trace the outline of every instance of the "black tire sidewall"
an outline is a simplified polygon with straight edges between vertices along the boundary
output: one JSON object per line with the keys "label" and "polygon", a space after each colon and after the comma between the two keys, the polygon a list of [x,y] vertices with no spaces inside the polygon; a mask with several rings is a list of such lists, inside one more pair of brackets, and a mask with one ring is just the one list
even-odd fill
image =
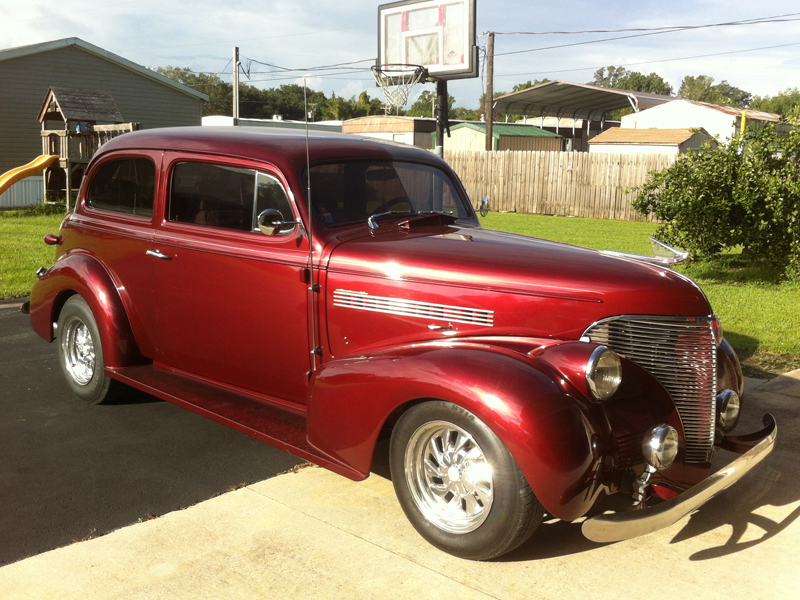
{"label": "black tire sidewall", "polygon": [[[90,404],[98,404],[104,400],[109,386],[109,378],[105,375],[102,344],[96,321],[90,308],[84,299],[79,294],[69,298],[59,313],[57,343],[58,347],[59,363],[68,386],[73,393],[81,399]],[[92,338],[95,355],[94,372],[92,378],[86,385],[82,385],[76,381],[69,372],[66,366],[66,358],[62,343],[67,321],[72,317],[76,317],[84,323],[89,331]]]}
{"label": "black tire sidewall", "polygon": [[[400,419],[393,430],[390,447],[390,464],[393,484],[399,502],[411,524],[429,543],[444,551],[462,558],[478,560],[496,556],[518,528],[518,521],[521,516],[520,485],[526,485],[512,456],[491,429],[473,414],[465,409],[452,403],[440,401],[429,401],[412,407]],[[405,476],[404,461],[406,448],[413,433],[424,423],[437,420],[451,422],[471,434],[480,447],[493,469],[493,500],[489,515],[477,529],[468,533],[456,534],[442,530],[423,516],[413,499]]]}

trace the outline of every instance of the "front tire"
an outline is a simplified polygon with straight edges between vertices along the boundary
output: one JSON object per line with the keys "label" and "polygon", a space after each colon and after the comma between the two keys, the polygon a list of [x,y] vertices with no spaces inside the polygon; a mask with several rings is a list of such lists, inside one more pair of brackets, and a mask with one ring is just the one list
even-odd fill
{"label": "front tire", "polygon": [[454,404],[440,401],[430,401],[412,407],[402,416],[393,430],[390,448],[390,463],[393,483],[399,502],[412,525],[429,543],[446,552],[466,559],[485,560],[499,556],[513,550],[529,538],[541,522],[544,512],[512,456],[490,428],[470,412]]}
{"label": "front tire", "polygon": [[81,399],[90,404],[100,404],[110,402],[118,395],[124,385],[105,375],[102,344],[96,321],[91,310],[85,300],[80,295],[74,295],[66,301],[58,318],[57,341],[60,364],[67,383],[73,393]]}

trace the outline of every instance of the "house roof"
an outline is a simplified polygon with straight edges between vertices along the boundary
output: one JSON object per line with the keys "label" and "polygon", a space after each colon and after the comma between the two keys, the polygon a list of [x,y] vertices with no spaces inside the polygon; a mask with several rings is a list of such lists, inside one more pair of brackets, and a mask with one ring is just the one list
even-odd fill
{"label": "house roof", "polygon": [[[704,102],[682,99],[679,100],[699,106],[706,107],[733,116],[737,117],[741,116],[744,111],[744,109],[733,107],[717,105]],[[781,119],[781,115],[777,114],[754,110],[747,109],[747,119],[763,120],[764,121],[777,122]]]}
{"label": "house roof", "polygon": [[496,98],[495,103],[495,110],[502,114],[520,114],[528,116],[540,116],[567,117],[575,119],[601,119],[606,112],[631,107],[641,110],[676,100],[670,96],[634,91],[600,87],[587,84],[582,84],[559,80],[554,80]]}
{"label": "house roof", "polygon": [[72,37],[48,42],[8,49],[0,51],[0,61],[3,61],[71,46],[76,47],[130,70],[196,98],[206,101],[210,98],[204,94],[156,72],[96,46],[76,37]]}
{"label": "house roof", "polygon": [[589,144],[627,144],[650,145],[679,145],[689,139],[697,132],[701,132],[710,138],[703,128],[688,128],[668,129],[652,128],[644,129],[622,128],[616,127],[605,131],[589,140]]}
{"label": "house roof", "polygon": [[64,120],[103,122],[104,123],[123,123],[123,118],[111,94],[105,91],[78,89],[58,87],[50,87],[39,114],[39,121],[42,122],[47,116],[52,102],[56,106],[61,116]]}
{"label": "house roof", "polygon": [[[539,127],[532,125],[517,124],[493,123],[493,138],[497,139],[501,136],[540,137],[552,137],[561,138],[562,136],[539,128]],[[463,128],[469,128],[485,134],[486,130],[486,124],[482,122],[466,122],[451,126],[451,131]]]}

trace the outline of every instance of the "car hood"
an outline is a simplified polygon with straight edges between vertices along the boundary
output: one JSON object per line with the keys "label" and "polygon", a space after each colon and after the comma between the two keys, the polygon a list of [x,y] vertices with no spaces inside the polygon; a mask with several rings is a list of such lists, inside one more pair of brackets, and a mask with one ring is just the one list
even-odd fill
{"label": "car hood", "polygon": [[689,279],[667,268],[633,259],[611,256],[591,249],[503,232],[455,225],[403,230],[400,226],[383,225],[369,234],[344,241],[334,249],[328,263],[329,272],[378,278],[403,282],[409,293],[413,293],[414,284],[431,284],[540,298],[585,305],[587,318],[596,320],[615,315],[651,315],[704,316],[712,313],[704,293]]}

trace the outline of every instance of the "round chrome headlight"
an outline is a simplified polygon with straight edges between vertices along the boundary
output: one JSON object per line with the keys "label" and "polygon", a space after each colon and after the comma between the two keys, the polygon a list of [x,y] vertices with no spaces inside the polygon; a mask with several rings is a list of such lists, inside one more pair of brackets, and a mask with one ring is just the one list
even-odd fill
{"label": "round chrome headlight", "polygon": [[678,450],[678,432],[671,426],[665,424],[656,427],[646,434],[643,440],[642,448],[645,461],[657,470],[664,470],[669,468],[675,460]]}
{"label": "round chrome headlight", "polygon": [[598,346],[592,354],[586,368],[586,376],[587,386],[592,396],[598,400],[605,400],[611,397],[617,390],[621,383],[622,369],[619,357],[614,351],[604,346]]}
{"label": "round chrome headlight", "polygon": [[724,432],[730,431],[735,425],[739,415],[740,409],[740,396],[733,390],[728,389],[721,392],[717,397],[717,425],[720,430]]}

